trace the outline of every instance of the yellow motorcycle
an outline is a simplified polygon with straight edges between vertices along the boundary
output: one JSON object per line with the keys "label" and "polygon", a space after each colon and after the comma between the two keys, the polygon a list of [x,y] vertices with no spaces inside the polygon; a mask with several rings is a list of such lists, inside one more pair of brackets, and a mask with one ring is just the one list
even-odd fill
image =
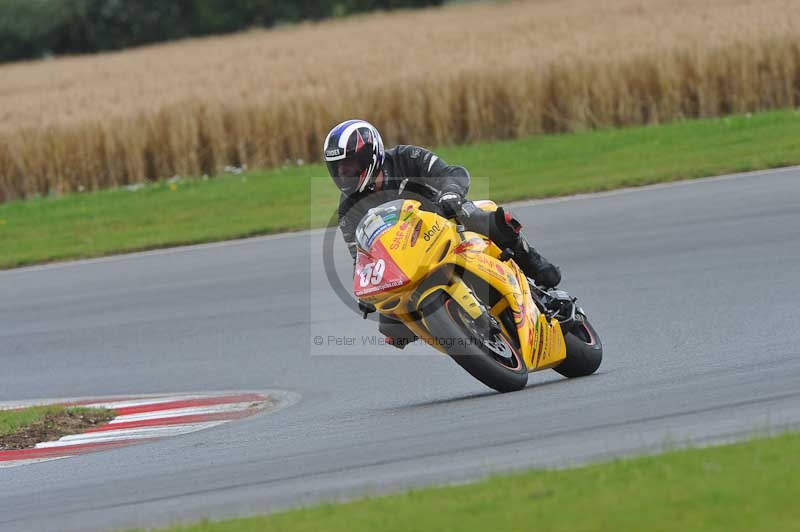
{"label": "yellow motorcycle", "polygon": [[[562,290],[545,290],[535,285],[515,264],[511,250],[502,250],[485,236],[464,230],[462,226],[433,212],[421,210],[419,200],[398,199],[370,209],[357,225],[356,238],[358,246],[353,292],[358,299],[373,304],[378,312],[403,323],[423,342],[448,355],[475,378],[499,392],[516,391],[526,386],[529,372],[552,369],[569,378],[591,375],[602,362],[602,344],[596,332],[574,298]],[[498,208],[492,201],[475,201],[481,209],[492,211]]]}

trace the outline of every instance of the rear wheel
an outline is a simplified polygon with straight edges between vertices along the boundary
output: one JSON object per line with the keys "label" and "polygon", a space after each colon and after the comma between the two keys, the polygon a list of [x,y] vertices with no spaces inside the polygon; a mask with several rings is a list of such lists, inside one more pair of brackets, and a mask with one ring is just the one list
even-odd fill
{"label": "rear wheel", "polygon": [[594,373],[599,367],[602,361],[603,353],[602,342],[594,329],[583,314],[576,314],[576,322],[565,336],[567,356],[566,360],[554,368],[557,373],[569,378],[587,376]]}
{"label": "rear wheel", "polygon": [[436,308],[431,314],[425,317],[425,322],[430,333],[459,365],[479,381],[498,392],[511,392],[524,388],[528,379],[528,370],[518,348],[502,333],[489,335],[480,333],[472,318],[448,296],[441,304],[432,305]]}

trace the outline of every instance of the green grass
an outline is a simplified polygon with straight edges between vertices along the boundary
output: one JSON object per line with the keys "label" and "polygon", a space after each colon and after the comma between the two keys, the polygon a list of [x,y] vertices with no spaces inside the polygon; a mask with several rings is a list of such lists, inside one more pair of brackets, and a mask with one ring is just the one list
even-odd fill
{"label": "green grass", "polygon": [[[123,252],[325,226],[334,214],[338,195],[321,165],[306,165],[273,171],[224,176],[214,179],[152,184],[135,191],[121,189],[0,204],[0,268],[72,258],[91,257]],[[537,198],[774,167],[800,164],[800,113],[794,110],[639,128],[599,131],[557,136],[543,136],[514,141],[438,149],[437,153],[448,162],[465,165],[473,174],[472,198],[490,198],[500,202],[518,199]]]}
{"label": "green grass", "polygon": [[613,531],[683,532],[692,531],[787,531],[800,529],[800,459],[800,433],[720,447],[673,452],[658,456],[622,460],[567,470],[539,471],[507,476],[496,476],[482,482],[454,487],[428,488],[401,494],[338,505],[327,505],[266,516],[168,528],[169,532],[321,531],[442,532],[528,531],[535,530],[552,532]]}
{"label": "green grass", "polygon": [[61,406],[44,406],[42,407],[34,407],[17,410],[0,410],[0,436],[13,433],[38,421],[49,413],[57,413],[65,409]]}
{"label": "green grass", "polygon": [[87,413],[95,410],[83,408],[69,408],[58,405],[48,405],[46,406],[32,407],[15,410],[0,410],[0,436],[12,434],[33,424],[42,419],[49,414],[57,414],[68,410],[77,413]]}

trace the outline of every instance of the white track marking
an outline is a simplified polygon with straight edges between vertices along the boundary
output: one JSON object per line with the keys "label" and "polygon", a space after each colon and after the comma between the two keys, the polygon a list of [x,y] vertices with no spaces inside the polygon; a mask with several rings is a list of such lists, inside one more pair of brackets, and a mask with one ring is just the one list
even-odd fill
{"label": "white track marking", "polygon": [[[0,402],[0,410],[4,410],[56,404],[72,404],[81,403],[80,406],[103,405],[112,404],[117,405],[128,402],[133,403],[133,406],[181,400],[204,399],[251,394],[264,394],[260,391],[210,392],[194,392],[179,393],[135,394],[128,395],[117,399],[106,396],[95,396],[75,398],[39,398],[27,400]],[[64,266],[71,263],[62,263]],[[5,272],[0,270],[0,274]]]}
{"label": "white track marking", "polygon": [[220,393],[216,394],[178,394],[154,396],[150,397],[146,396],[135,397],[127,400],[110,400],[100,399],[94,403],[82,405],[81,406],[92,408],[100,408],[117,409],[160,404],[168,402],[202,399],[226,398],[238,395],[247,395],[245,394]]}
{"label": "white track marking", "polygon": [[[249,400],[248,402],[215,405],[209,406],[180,408],[178,409],[164,410],[119,416],[113,419],[109,424],[113,424],[140,421],[153,420],[172,417],[180,417],[194,415],[210,414],[243,411],[250,410],[254,402]],[[262,407],[261,402],[258,407]]]}
{"label": "white track marking", "polygon": [[5,468],[28,465],[39,463],[67,458],[71,457],[73,455],[65,455],[63,456],[51,457],[45,458],[25,459],[10,461],[0,461],[0,469]]}
{"label": "white track marking", "polygon": [[86,433],[62,437],[59,441],[68,442],[72,444],[92,443],[106,441],[114,441],[142,437],[146,437],[172,435],[187,433],[202,429],[209,428],[226,423],[225,419],[219,421],[194,423],[147,427],[141,427],[130,429],[111,430],[93,433]]}
{"label": "white track marking", "polygon": [[36,445],[37,449],[51,448],[87,444],[93,444],[149,438],[161,438],[186,434],[220,425],[227,422],[223,421],[207,422],[203,423],[147,427],[90,433],[67,436],[52,442],[43,442]]}
{"label": "white track marking", "polygon": [[166,396],[157,398],[107,402],[100,402],[88,404],[81,404],[80,407],[91,408],[96,408],[117,409],[135,407],[150,405],[156,405],[169,402],[206,398],[203,396],[182,396]]}

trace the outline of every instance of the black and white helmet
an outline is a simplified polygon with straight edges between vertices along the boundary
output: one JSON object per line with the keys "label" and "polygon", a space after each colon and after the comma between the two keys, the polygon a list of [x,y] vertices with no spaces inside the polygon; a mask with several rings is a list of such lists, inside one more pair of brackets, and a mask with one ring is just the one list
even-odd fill
{"label": "black and white helmet", "polygon": [[362,192],[372,185],[383,168],[385,152],[381,136],[374,126],[364,120],[348,120],[337,125],[330,131],[325,140],[324,147],[324,158],[331,176],[336,185],[344,194],[349,195]]}

